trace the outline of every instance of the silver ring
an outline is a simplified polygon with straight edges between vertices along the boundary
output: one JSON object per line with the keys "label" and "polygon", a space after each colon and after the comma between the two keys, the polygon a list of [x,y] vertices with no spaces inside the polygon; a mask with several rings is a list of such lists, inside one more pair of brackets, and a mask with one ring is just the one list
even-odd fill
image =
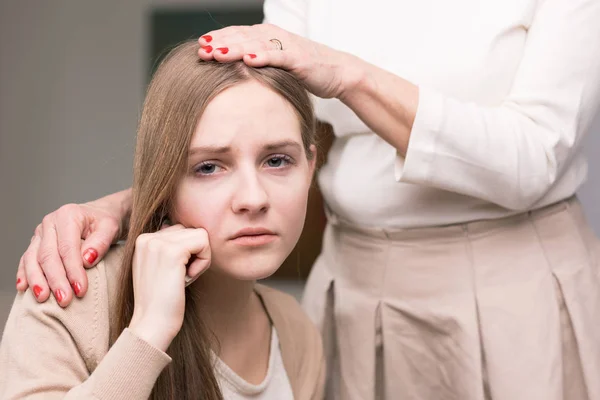
{"label": "silver ring", "polygon": [[280,40],[279,40],[275,38],[271,38],[273,39],[268,40],[276,45],[278,50],[283,50],[283,46]]}

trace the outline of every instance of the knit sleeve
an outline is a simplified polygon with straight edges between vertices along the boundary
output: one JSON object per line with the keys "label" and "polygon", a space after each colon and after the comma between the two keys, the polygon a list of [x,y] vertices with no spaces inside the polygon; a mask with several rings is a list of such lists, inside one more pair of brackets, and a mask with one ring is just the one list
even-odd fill
{"label": "knit sleeve", "polygon": [[0,345],[0,398],[5,399],[129,399],[148,398],[158,376],[171,359],[168,355],[144,341],[126,329],[112,346],[108,349],[108,304],[106,292],[106,280],[102,274],[103,265],[87,271],[91,287],[84,298],[75,298],[70,306],[64,309],[57,304],[52,295],[45,304],[38,304],[29,290],[17,295],[8,318]]}

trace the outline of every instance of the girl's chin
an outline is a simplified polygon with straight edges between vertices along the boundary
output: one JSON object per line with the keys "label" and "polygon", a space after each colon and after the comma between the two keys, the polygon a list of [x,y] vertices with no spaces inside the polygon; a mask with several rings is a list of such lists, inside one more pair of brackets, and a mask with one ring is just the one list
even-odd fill
{"label": "girl's chin", "polygon": [[241,257],[230,257],[226,262],[220,263],[214,260],[210,269],[214,271],[234,279],[245,281],[252,281],[264,279],[274,274],[285,260],[281,255],[271,254],[252,254]]}

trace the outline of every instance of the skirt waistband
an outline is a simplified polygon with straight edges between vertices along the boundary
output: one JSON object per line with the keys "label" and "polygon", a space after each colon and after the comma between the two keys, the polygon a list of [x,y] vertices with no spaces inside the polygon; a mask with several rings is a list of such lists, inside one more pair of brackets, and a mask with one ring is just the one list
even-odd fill
{"label": "skirt waistband", "polygon": [[481,220],[450,225],[420,228],[405,228],[401,229],[368,227],[361,226],[342,219],[326,208],[326,213],[329,224],[342,229],[347,232],[385,240],[402,240],[431,239],[449,239],[461,237],[466,233],[472,235],[480,235],[493,232],[497,230],[516,225],[529,220],[535,221],[561,212],[568,209],[573,209],[576,215],[583,219],[581,205],[576,195],[569,198],[541,208],[498,219]]}

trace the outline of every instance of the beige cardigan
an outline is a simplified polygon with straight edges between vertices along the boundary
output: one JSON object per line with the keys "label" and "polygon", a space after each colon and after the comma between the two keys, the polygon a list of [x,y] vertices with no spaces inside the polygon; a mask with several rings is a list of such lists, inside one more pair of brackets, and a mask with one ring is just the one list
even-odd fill
{"label": "beige cardigan", "polygon": [[[96,268],[88,270],[89,288],[85,298],[75,300],[65,310],[58,306],[53,297],[43,304],[38,304],[30,291],[17,295],[5,327],[0,348],[0,399],[34,398],[43,399],[147,399],[158,376],[171,359],[167,354],[155,348],[126,329],[109,349],[109,314],[113,308],[122,248],[113,248]],[[323,349],[319,334],[293,297],[258,284],[255,289],[262,299],[279,337],[283,361],[296,400],[315,400],[323,397],[325,373]]]}

